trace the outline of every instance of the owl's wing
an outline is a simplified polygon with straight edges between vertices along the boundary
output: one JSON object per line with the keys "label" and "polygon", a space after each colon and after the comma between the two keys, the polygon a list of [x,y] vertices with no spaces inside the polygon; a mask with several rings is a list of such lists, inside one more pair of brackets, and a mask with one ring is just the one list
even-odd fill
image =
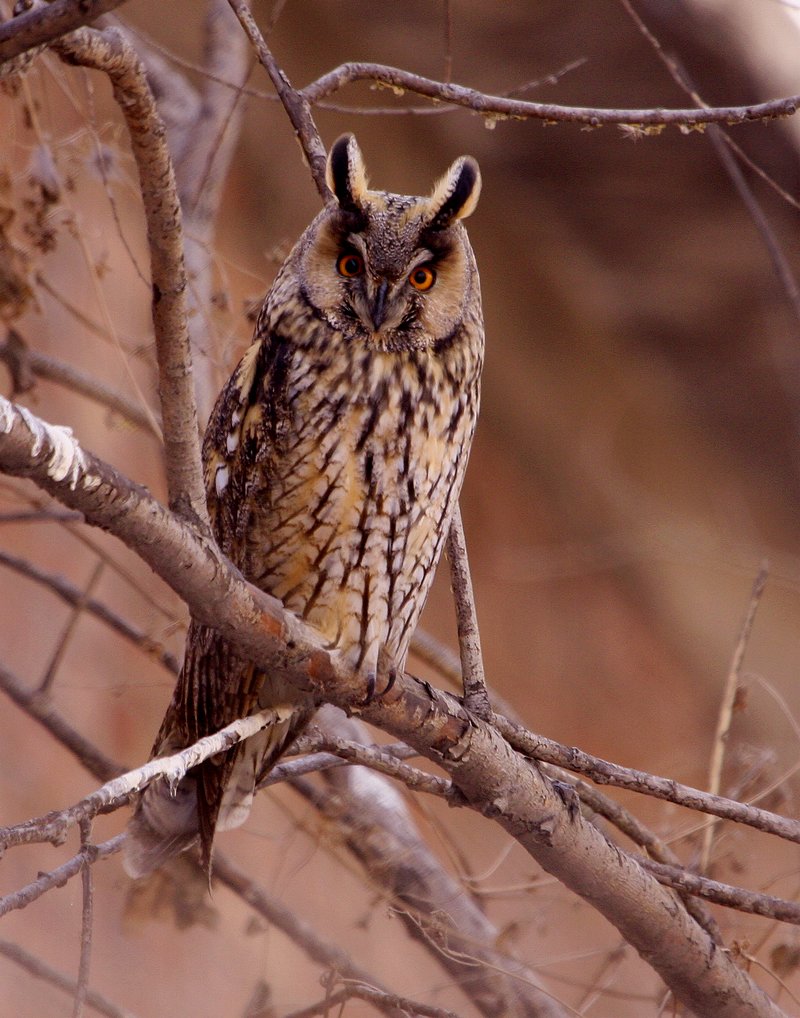
{"label": "owl's wing", "polygon": [[263,510],[263,499],[269,500],[269,479],[273,471],[277,446],[285,434],[288,422],[285,387],[289,352],[287,342],[265,335],[251,345],[220,394],[210,418],[203,444],[203,460],[208,510],[213,531],[222,550],[236,566],[244,566],[244,540],[249,518],[253,510]]}
{"label": "owl's wing", "polygon": [[[287,433],[286,380],[289,349],[285,341],[264,335],[248,349],[217,400],[203,442],[203,457],[208,508],[212,527],[220,547],[233,564],[244,569],[247,531],[252,515],[264,512],[270,500],[270,482],[280,444]],[[182,781],[176,797],[159,783],[145,790],[131,825],[126,865],[132,875],[145,874],[193,842],[199,832],[204,865],[209,868],[213,836],[218,820],[220,827],[234,827],[246,817],[258,772],[274,759],[307,721],[310,710],[286,710],[286,716],[251,740],[201,764]],[[214,629],[193,620],[188,631],[183,667],[153,749],[154,756],[174,752],[258,709],[265,676]],[[281,700],[290,702],[291,691],[273,690]]]}

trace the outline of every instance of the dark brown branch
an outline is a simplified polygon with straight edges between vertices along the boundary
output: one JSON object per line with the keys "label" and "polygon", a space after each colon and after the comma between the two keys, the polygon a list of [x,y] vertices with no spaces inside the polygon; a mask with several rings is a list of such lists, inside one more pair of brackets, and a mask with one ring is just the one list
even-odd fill
{"label": "dark brown branch", "polygon": [[323,699],[354,712],[422,752],[448,772],[468,805],[506,830],[542,867],[594,906],[651,965],[685,1006],[723,1018],[738,1018],[748,1006],[754,1015],[777,1015],[781,1013],[681,907],[674,897],[632,860],[620,854],[529,761],[515,752],[492,727],[466,712],[454,698],[402,673],[388,692],[365,707],[365,683],[336,656],[324,651],[319,635],[283,610],[280,603],[248,586],[225,561],[212,541],[161,507],[149,494],[82,449],[66,430],[49,425],[0,397],[0,470],[29,477],[64,504],[84,512],[87,520],[114,533],[154,568],[190,606],[197,619],[216,628],[258,666],[314,691]]}
{"label": "dark brown branch", "polygon": [[301,146],[317,189],[324,202],[329,203],[332,197],[325,181],[326,153],[310,111],[310,104],[304,92],[294,88],[283,70],[279,67],[255,21],[247,4],[242,0],[228,0],[255,50],[262,65],[269,75],[291,122]]}
{"label": "dark brown branch", "polygon": [[53,0],[53,2],[26,12],[0,25],[0,65],[14,57],[40,46],[48,44],[69,32],[89,24],[100,16],[120,6],[126,0]]}
{"label": "dark brown branch", "polygon": [[565,106],[539,103],[488,95],[464,86],[440,82],[390,66],[365,62],[350,62],[339,66],[302,89],[300,94],[312,105],[336,93],[348,84],[359,81],[373,81],[396,90],[407,91],[471,110],[491,119],[536,119],[549,123],[571,122],[593,127],[613,125],[701,127],[710,123],[736,124],[756,120],[765,120],[794,115],[800,103],[799,95],[743,106],[696,109],[608,109]]}

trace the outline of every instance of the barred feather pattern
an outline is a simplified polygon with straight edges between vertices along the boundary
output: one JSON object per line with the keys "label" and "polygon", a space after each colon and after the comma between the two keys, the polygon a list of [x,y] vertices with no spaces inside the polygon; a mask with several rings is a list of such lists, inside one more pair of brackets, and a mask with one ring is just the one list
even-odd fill
{"label": "barred feather pattern", "polygon": [[[439,559],[464,475],[478,412],[483,349],[483,326],[477,271],[453,195],[440,184],[434,200],[372,192],[356,195],[363,218],[357,223],[350,208],[323,212],[303,236],[278,275],[257,319],[256,338],[221,393],[204,436],[203,455],[209,513],[219,546],[246,577],[320,632],[328,648],[339,651],[371,682],[377,673],[379,654],[401,669]],[[270,706],[282,720],[253,738],[190,772],[174,797],[158,783],[143,792],[130,827],[125,866],[132,875],[143,875],[200,838],[203,863],[210,868],[214,831],[236,826],[246,819],[255,785],[309,722],[317,705],[312,695],[256,668],[210,627],[191,622],[182,673],[154,746],[154,755],[171,753],[239,717]],[[402,308],[388,312],[387,328],[376,326],[377,311],[364,323],[358,296],[334,274],[329,290],[312,282],[341,249],[359,251],[373,275],[391,279]],[[421,249],[437,261],[444,310],[439,321],[429,295],[412,292],[404,279]],[[457,210],[428,237],[424,231],[446,201]],[[447,286],[458,287],[458,300],[448,293]]]}

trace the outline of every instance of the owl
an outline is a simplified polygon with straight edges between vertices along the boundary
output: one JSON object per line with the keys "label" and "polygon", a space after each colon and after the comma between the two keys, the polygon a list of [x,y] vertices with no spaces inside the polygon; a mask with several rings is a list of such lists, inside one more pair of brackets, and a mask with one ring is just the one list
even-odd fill
{"label": "owl", "polygon": [[[370,190],[356,138],[346,134],[330,148],[326,178],[333,199],[306,229],[279,271],[261,309],[253,341],[218,398],[202,446],[209,515],[220,548],[249,581],[275,597],[321,634],[327,647],[343,656],[373,692],[379,659],[401,670],[443,547],[462,484],[478,413],[484,338],[478,271],[463,221],[474,210],[480,193],[480,171],[472,157],[459,157],[426,198]],[[265,708],[275,709],[277,721],[256,736],[191,770],[174,792],[158,781],[140,796],[126,838],[125,865],[131,876],[142,876],[199,840],[203,866],[210,871],[214,832],[240,825],[248,815],[255,787],[311,719],[318,704],[313,695],[259,669],[210,626],[191,621],[182,671],[153,749],[154,757],[175,752],[238,718]]]}

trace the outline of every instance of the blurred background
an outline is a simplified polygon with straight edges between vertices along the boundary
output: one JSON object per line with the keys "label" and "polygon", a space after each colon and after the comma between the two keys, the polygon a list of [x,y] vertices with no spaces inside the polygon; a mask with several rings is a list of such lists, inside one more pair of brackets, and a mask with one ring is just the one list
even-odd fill
{"label": "blurred background", "polygon": [[[470,152],[481,164],[484,195],[468,227],[481,272],[488,339],[482,414],[462,501],[488,677],[532,730],[618,762],[705,788],[722,690],[759,564],[768,559],[769,575],[741,672],[743,690],[727,744],[722,791],[795,816],[800,715],[800,305],[776,273],[771,246],[798,272],[798,119],[729,129],[749,161],[737,163],[756,210],[743,199],[707,133],[671,130],[643,139],[618,129],[494,121],[358,84],[315,113],[326,145],[346,129],[356,132],[376,188],[424,194],[457,155]],[[103,78],[46,57],[0,99],[0,252],[31,291],[5,300],[5,314],[30,348],[90,372],[135,401],[156,406],[143,221],[124,129]],[[493,3],[290,2],[253,5],[275,54],[293,84],[304,85],[345,60],[370,60],[502,94],[570,105],[635,108],[692,106],[622,4],[557,1]],[[126,906],[128,882],[116,857],[98,866],[91,984],[138,1016],[285,1014],[321,996],[318,968],[223,890],[215,891],[207,923],[177,932],[168,914],[155,921]],[[482,899],[509,947],[540,973],[548,990],[577,1010],[600,981],[604,989],[581,1013],[604,1016],[655,1015],[663,992],[655,976],[587,906],[558,887],[485,824],[418,799],[411,807],[448,867],[489,874]],[[46,587],[0,562],[0,645],[3,664],[32,689],[50,673],[52,703],[111,757],[130,766],[146,758],[173,682],[162,666],[85,613],[78,617]],[[410,946],[400,925],[311,808],[284,788],[261,798],[248,826],[223,840],[255,877],[401,992],[470,1016],[470,1005],[420,947]],[[250,339],[247,311],[260,300],[283,256],[320,206],[282,107],[267,98],[249,95],[217,226],[213,307],[202,322],[212,374],[221,385]],[[775,0],[639,0],[635,8],[708,105],[740,105],[800,92],[798,11]],[[68,579],[180,658],[186,619],[182,605],[119,544],[77,524],[0,522],[0,549]],[[9,700],[0,703],[0,822],[7,824],[68,804],[95,788],[95,780]],[[164,497],[158,443],[114,414],[51,382],[41,380],[19,400],[49,421],[71,426],[84,445]],[[197,86],[202,81],[202,4],[133,0],[118,10],[136,45],[149,45]],[[81,890],[75,881],[0,924],[0,933],[74,976],[79,952]],[[800,890],[796,852],[768,837],[723,827],[715,838],[714,876],[792,899]],[[800,997],[800,945],[794,929],[719,911],[726,939],[759,959],[752,974],[789,1012]],[[0,958],[0,996],[9,1015],[71,1015],[72,1000]],[[700,819],[658,802],[619,796],[691,863],[697,858]],[[8,893],[64,860],[63,849],[14,849],[0,864],[0,893]],[[437,639],[456,647],[446,570],[442,570],[422,623]],[[46,501],[32,486],[0,480],[0,518]],[[261,980],[269,985],[272,1011],[247,1009]],[[97,821],[97,838],[122,828],[123,814]],[[270,92],[260,67],[248,84]],[[11,375],[0,365],[0,387],[11,394]],[[345,1014],[372,1014],[367,1004],[352,1003]]]}

